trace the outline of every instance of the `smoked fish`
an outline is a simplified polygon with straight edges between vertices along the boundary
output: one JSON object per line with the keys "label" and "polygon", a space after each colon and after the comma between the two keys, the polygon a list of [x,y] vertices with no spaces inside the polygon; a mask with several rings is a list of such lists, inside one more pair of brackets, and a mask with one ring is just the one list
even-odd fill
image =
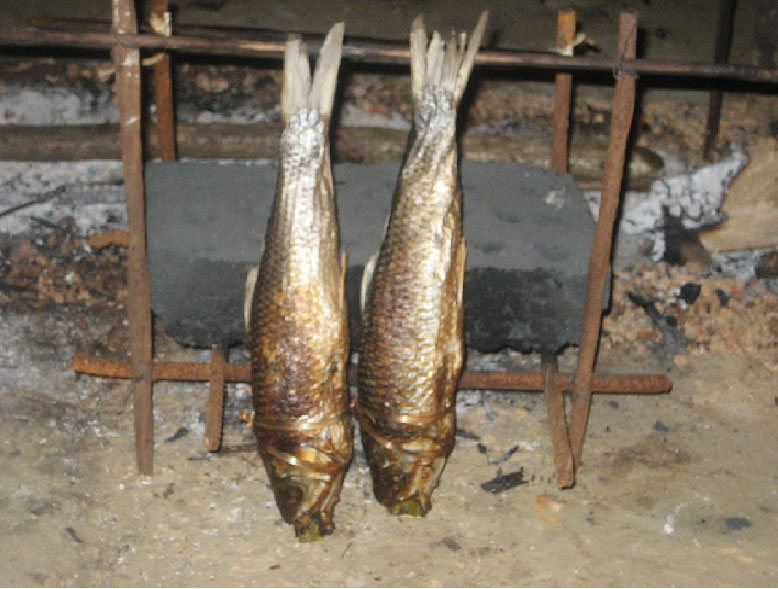
{"label": "smoked fish", "polygon": [[395,190],[383,240],[376,255],[367,263],[363,277],[361,331],[358,364],[358,396],[355,409],[377,499],[393,514],[423,516],[431,509],[431,493],[436,486],[454,443],[455,421],[454,394],[463,363],[463,284],[466,253],[462,230],[462,193],[459,179],[456,134],[457,107],[467,84],[488,17],[483,12],[467,45],[465,33],[445,41],[434,31],[429,46],[421,15],[413,22],[410,39],[413,123],[408,147]]}
{"label": "smoked fish", "polygon": [[347,254],[341,251],[329,150],[329,124],[342,48],[343,22],[333,26],[323,44],[312,80],[305,46],[297,36],[290,36],[285,48],[279,171],[275,197],[264,240],[264,249],[258,270],[247,278],[246,315],[251,356],[254,415],[253,428],[279,511],[287,523],[293,524],[299,541],[312,541],[332,532],[334,510],[352,454],[353,431],[346,372],[349,353],[348,326],[344,284]]}

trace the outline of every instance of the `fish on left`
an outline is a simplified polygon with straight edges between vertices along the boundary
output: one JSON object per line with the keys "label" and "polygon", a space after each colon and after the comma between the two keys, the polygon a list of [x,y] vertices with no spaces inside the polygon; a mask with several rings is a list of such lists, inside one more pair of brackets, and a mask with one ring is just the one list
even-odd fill
{"label": "fish on left", "polygon": [[290,35],[285,48],[279,173],[274,201],[267,227],[260,266],[247,278],[245,313],[251,356],[254,415],[253,428],[279,511],[287,523],[293,524],[299,541],[315,541],[334,530],[333,513],[352,454],[353,432],[346,372],[349,353],[348,323],[345,296],[346,253],[341,251],[329,150],[329,124],[341,55],[344,24],[339,22],[326,34],[312,79],[306,47],[298,36]]}

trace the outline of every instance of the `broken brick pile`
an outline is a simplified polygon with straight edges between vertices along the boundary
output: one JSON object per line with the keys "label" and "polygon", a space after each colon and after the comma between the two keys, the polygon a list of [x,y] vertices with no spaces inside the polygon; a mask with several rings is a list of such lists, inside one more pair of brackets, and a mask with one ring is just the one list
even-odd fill
{"label": "broken brick pile", "polygon": [[[657,264],[639,266],[631,271],[618,273],[614,278],[611,312],[604,318],[601,344],[605,349],[620,348],[639,355],[647,351],[672,353],[677,365],[686,365],[685,353],[696,355],[707,353],[747,355],[759,361],[771,371],[778,372],[778,295],[771,293],[759,279],[742,280],[699,272],[661,262]],[[684,346],[678,346],[679,340]]]}

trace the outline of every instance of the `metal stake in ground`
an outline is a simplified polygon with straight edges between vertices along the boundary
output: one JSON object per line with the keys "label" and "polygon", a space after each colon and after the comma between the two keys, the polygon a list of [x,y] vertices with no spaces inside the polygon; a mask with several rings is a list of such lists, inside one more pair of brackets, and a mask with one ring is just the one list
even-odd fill
{"label": "metal stake in ground", "polygon": [[[571,411],[570,436],[576,469],[580,466],[591,400],[592,377],[601,324],[603,292],[608,273],[612,247],[613,230],[619,204],[628,135],[632,124],[635,98],[635,73],[622,70],[616,72],[617,80],[615,88],[609,141],[598,220],[590,253],[589,276],[580,340],[579,355],[575,375]],[[620,14],[618,52],[624,59],[634,59],[636,54],[637,14],[631,11],[625,11]]]}
{"label": "metal stake in ground", "polygon": [[575,484],[574,463],[570,444],[565,411],[564,397],[557,378],[557,359],[555,354],[546,354],[543,360],[543,369],[544,391],[548,421],[551,432],[554,454],[554,459],[557,476],[557,483],[559,488],[568,488]]}
{"label": "metal stake in ground", "polygon": [[[140,74],[141,66],[139,50],[126,47],[121,42],[112,50],[116,69],[116,83],[120,116],[120,134],[129,234],[128,275],[128,314],[133,387],[134,421],[138,470],[145,475],[151,475],[153,471],[152,359],[152,343],[150,289],[146,258],[145,212],[141,133],[141,87]],[[112,16],[113,28],[119,40],[125,35],[137,33],[137,23],[132,0],[112,0]]]}
{"label": "metal stake in ground", "polygon": [[[565,403],[561,388],[557,386],[557,358],[552,352],[543,354],[542,367],[548,421],[551,432],[557,476],[557,483],[560,488],[571,487],[574,483],[574,465],[570,445],[565,412]],[[563,173],[568,173],[568,135],[572,89],[572,73],[557,73],[555,79],[555,88],[552,121],[553,136],[552,140],[551,163],[552,167]],[[575,11],[571,9],[563,9],[558,12],[557,47],[561,54],[572,56],[576,24]]]}
{"label": "metal stake in ground", "polygon": [[204,439],[208,452],[217,452],[221,446],[223,423],[223,409],[225,390],[225,351],[218,347],[213,347],[211,351],[211,358],[209,380],[209,393],[206,417],[206,429]]}

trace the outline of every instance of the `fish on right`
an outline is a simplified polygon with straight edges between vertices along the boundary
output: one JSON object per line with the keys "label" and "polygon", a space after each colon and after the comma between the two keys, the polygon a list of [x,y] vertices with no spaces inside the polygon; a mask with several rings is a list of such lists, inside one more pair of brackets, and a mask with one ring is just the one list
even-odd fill
{"label": "fish on right", "polygon": [[468,42],[466,34],[452,35],[447,43],[436,30],[428,43],[422,16],[415,18],[410,36],[413,123],[409,143],[392,201],[391,209],[380,248],[366,265],[361,288],[362,317],[358,365],[358,397],[354,406],[377,500],[395,515],[424,516],[431,508],[431,494],[438,483],[455,440],[455,391],[462,368],[464,349],[464,310],[462,298],[466,252],[462,228],[462,192],[459,174],[456,132],[457,108],[467,85],[489,13],[483,12]]}

